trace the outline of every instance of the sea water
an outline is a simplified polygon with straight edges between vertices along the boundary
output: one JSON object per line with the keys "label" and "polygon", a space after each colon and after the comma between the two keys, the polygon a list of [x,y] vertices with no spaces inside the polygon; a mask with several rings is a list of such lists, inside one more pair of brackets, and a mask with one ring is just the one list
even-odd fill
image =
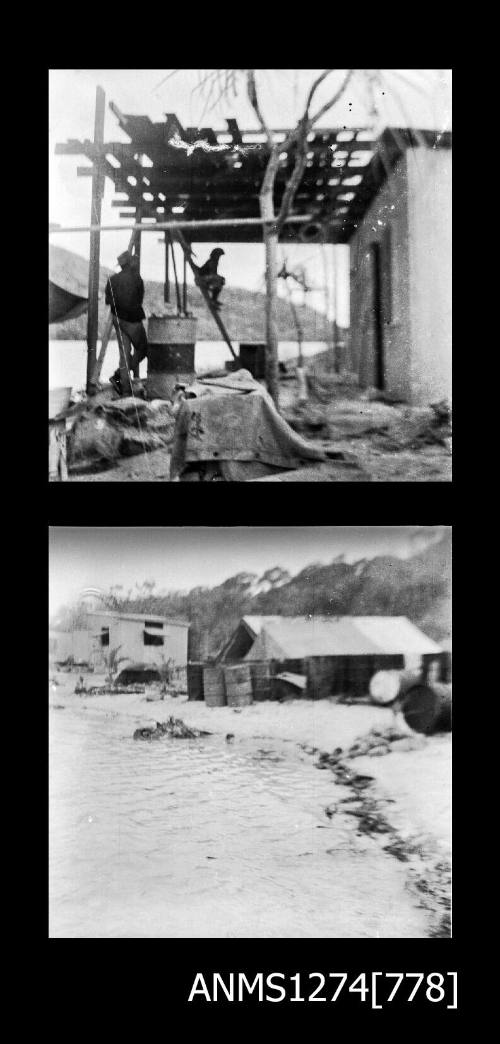
{"label": "sea water", "polygon": [[344,794],[330,771],[318,771],[313,760],[296,743],[260,737],[236,739],[228,744],[221,733],[192,740],[164,738],[149,743],[132,739],[137,721],[117,711],[98,709],[91,697],[65,696],[63,710],[53,705],[50,710],[50,936],[59,938],[214,937],[411,937],[426,935],[425,915],[411,903],[405,888],[405,868],[381,849],[379,842],[357,833],[356,820],[337,805],[337,813],[328,818],[324,810]]}
{"label": "sea water", "polygon": [[[75,390],[85,388],[87,347],[84,340],[50,340],[49,345],[49,388],[72,386]],[[198,374],[224,369],[225,362],[232,358],[225,341],[198,341],[195,348],[195,367]],[[118,366],[118,346],[116,340],[111,340],[108,345],[101,375],[102,381],[107,381]],[[279,359],[284,362],[297,358],[298,352],[297,341],[284,341],[279,343]],[[325,342],[308,342],[303,345],[303,354],[306,358],[326,350],[328,346]],[[146,377],[147,362],[141,363],[140,376]]]}

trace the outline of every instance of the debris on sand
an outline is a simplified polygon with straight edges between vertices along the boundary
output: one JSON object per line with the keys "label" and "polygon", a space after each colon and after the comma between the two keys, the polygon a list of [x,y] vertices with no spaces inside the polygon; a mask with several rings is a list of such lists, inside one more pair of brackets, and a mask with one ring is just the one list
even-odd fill
{"label": "debris on sand", "polygon": [[380,446],[385,450],[396,451],[406,449],[418,450],[421,446],[436,444],[442,445],[450,452],[451,448],[452,426],[452,417],[451,408],[445,399],[427,407],[420,408],[412,407],[403,410],[400,417],[392,423],[386,432],[379,432],[377,437]]}
{"label": "debris on sand", "polygon": [[449,862],[445,860],[438,860],[425,869],[425,874],[415,870],[410,869],[409,877],[411,886],[418,895],[420,904],[431,916],[431,923],[430,938],[449,937],[451,933],[451,867]]}
{"label": "debris on sand", "polygon": [[422,735],[408,735],[390,727],[386,729],[372,729],[368,734],[358,739],[345,751],[338,747],[331,753],[321,752],[315,766],[321,769],[331,768],[337,784],[350,790],[349,796],[332,803],[324,809],[326,817],[331,820],[336,813],[346,815],[356,820],[356,833],[367,835],[375,840],[380,836],[382,850],[407,866],[407,886],[414,895],[419,906],[426,910],[429,921],[429,937],[449,937],[451,933],[450,908],[451,882],[450,862],[436,854],[434,842],[429,838],[403,835],[389,820],[387,812],[394,799],[377,796],[374,777],[357,774],[347,763],[358,757],[383,755],[392,751],[408,751],[425,747],[428,742]]}
{"label": "debris on sand", "polygon": [[312,435],[321,435],[327,438],[329,433],[326,411],[319,406],[308,403],[298,403],[287,417],[288,423],[292,429],[299,433],[308,437]]}
{"label": "debris on sand", "polygon": [[425,746],[425,738],[419,735],[410,735],[391,726],[385,729],[374,728],[365,735],[356,740],[344,753],[340,747],[331,753],[323,752],[320,756],[320,767],[330,766],[336,771],[349,772],[344,763],[344,759],[353,759],[364,756],[379,756],[391,753],[391,751],[406,751],[419,749]]}
{"label": "debris on sand", "polygon": [[181,719],[176,719],[172,716],[165,722],[156,722],[156,726],[147,726],[136,729],[133,735],[134,740],[149,740],[158,739],[166,735],[172,738],[182,738],[191,739],[211,735],[210,732],[187,726]]}

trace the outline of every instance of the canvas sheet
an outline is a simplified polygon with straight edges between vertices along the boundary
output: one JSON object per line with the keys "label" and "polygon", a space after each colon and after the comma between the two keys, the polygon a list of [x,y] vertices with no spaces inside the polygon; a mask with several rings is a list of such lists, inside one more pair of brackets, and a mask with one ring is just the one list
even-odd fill
{"label": "canvas sheet", "polygon": [[264,465],[286,469],[294,469],[311,460],[326,460],[323,449],[297,435],[278,413],[271,398],[262,386],[244,369],[225,378],[197,381],[187,389],[187,397],[181,404],[175,426],[171,466],[171,479],[181,475],[185,467],[196,462],[232,461],[237,462],[259,462]]}

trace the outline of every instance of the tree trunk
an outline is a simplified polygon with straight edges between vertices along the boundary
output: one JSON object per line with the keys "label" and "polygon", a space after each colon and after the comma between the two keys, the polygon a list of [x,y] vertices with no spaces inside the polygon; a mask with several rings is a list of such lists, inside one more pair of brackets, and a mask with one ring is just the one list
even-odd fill
{"label": "tree trunk", "polygon": [[266,270],[265,276],[266,282],[266,380],[268,390],[277,408],[279,409],[279,378],[278,355],[277,291],[278,269],[278,235],[272,226],[264,226],[264,235]]}
{"label": "tree trunk", "polygon": [[279,408],[278,330],[277,316],[278,258],[278,243],[279,235],[274,212],[274,186],[276,173],[279,162],[279,155],[276,147],[271,154],[266,170],[259,198],[261,216],[266,223],[263,227],[263,234],[265,250],[266,314],[266,381],[268,390],[277,408]]}

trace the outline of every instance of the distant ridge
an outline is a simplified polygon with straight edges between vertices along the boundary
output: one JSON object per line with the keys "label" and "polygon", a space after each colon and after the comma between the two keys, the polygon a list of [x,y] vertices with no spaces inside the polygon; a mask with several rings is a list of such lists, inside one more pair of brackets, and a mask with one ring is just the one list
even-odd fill
{"label": "distant ridge", "polygon": [[[259,578],[257,574],[242,572],[213,587],[198,587],[188,591],[155,592],[146,582],[142,591],[123,592],[115,600],[116,608],[125,611],[149,612],[160,615],[186,617],[191,621],[193,636],[207,633],[209,653],[214,655],[230,637],[241,617],[246,615],[311,616],[406,616],[428,636],[446,649],[451,649],[451,530],[445,529],[438,540],[406,559],[388,555],[347,563],[341,556],[329,563],[312,563],[293,576],[281,567],[270,568]],[[58,625],[66,627],[73,621],[72,610],[61,611]]]}
{"label": "distant ridge", "polygon": [[[265,337],[265,314],[264,309],[265,295],[258,291],[251,291],[232,285],[237,275],[225,270],[227,282],[221,298],[223,305],[222,316],[231,338],[237,341],[253,340],[262,341]],[[88,260],[59,246],[50,245],[50,277],[64,281],[66,271],[70,270],[86,297],[88,276]],[[221,336],[218,328],[209,313],[197,287],[188,287],[188,310],[192,310],[198,318],[198,339],[220,341]],[[330,341],[332,334],[332,324],[321,314],[306,306],[297,310],[302,327],[304,341]],[[49,327],[49,338],[60,340],[80,340],[86,337],[86,314],[75,319]],[[280,340],[293,341],[298,337],[288,302],[278,299],[278,335]],[[147,314],[154,312],[159,313],[164,311],[163,292],[163,283],[145,280],[145,310]],[[99,302],[99,338],[102,332],[108,310],[104,302],[104,289],[106,281],[112,270],[101,266],[99,283],[102,296]],[[170,301],[175,304],[175,286],[171,283]]]}

